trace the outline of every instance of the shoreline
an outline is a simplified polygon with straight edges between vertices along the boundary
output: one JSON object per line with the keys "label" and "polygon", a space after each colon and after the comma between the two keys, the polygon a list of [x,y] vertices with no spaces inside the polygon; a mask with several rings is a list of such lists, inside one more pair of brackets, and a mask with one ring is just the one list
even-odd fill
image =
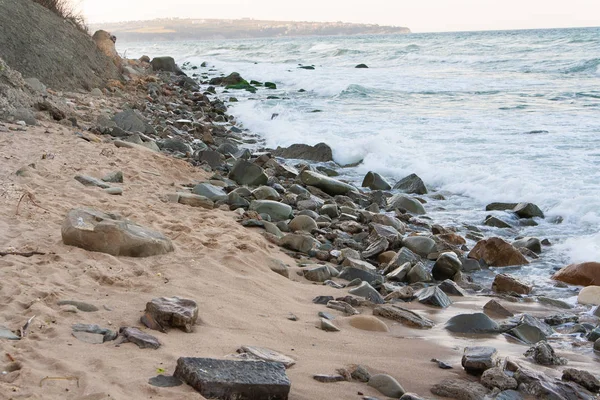
{"label": "shoreline", "polygon": [[[144,382],[161,368],[172,374],[177,356],[226,357],[244,343],[269,347],[295,357],[298,363],[287,371],[293,384],[290,399],[353,397],[358,392],[381,397],[374,389],[355,381],[329,384],[314,382],[312,374],[330,374],[350,364],[365,364],[370,371],[393,375],[408,390],[431,399],[430,387],[448,377],[474,381],[460,366],[463,348],[472,342],[499,346],[501,356],[518,358],[518,362],[536,369],[521,355],[529,346],[510,344],[502,334],[491,340],[470,336],[458,338],[442,328],[450,317],[462,311],[480,311],[488,297],[451,297],[455,305],[442,311],[416,302],[399,303],[436,322],[434,330],[417,330],[388,319],[371,317],[384,322],[391,332],[372,332],[352,326],[352,318],[311,301],[316,296],[344,297],[348,291],[306,280],[307,270],[327,264],[345,269],[344,262],[351,257],[312,246],[307,250],[291,242],[282,250],[279,223],[266,224],[258,212],[235,212],[234,204],[251,206],[251,197],[228,174],[216,179],[211,174],[232,169],[214,150],[242,132],[228,132],[217,119],[232,122],[222,101],[208,101],[193,90],[177,90],[187,82],[179,78],[139,82],[146,92],[156,84],[157,99],[143,106],[144,94],[131,93],[127,101],[149,110],[154,125],[165,129],[158,147],[149,152],[146,146],[158,145],[149,133],[110,138],[117,130],[111,125],[94,137],[89,130],[76,137],[74,130],[45,121],[41,127],[28,127],[26,132],[8,130],[11,143],[23,151],[5,159],[6,166],[37,164],[10,178],[15,186],[8,192],[1,223],[12,228],[1,237],[9,246],[21,250],[32,246],[50,252],[31,263],[14,255],[0,260],[7,279],[0,289],[26,287],[9,295],[10,307],[0,313],[2,320],[14,326],[25,316],[35,315],[40,325],[35,325],[29,339],[9,344],[1,341],[2,350],[23,362],[22,372],[10,384],[21,392],[30,391],[33,398],[63,398],[66,387],[75,398],[127,398],[133,394],[158,398],[193,398],[194,392],[186,385],[173,389],[155,389]],[[62,244],[56,233],[69,207],[83,205],[118,211],[131,219],[167,233],[177,248],[172,254],[139,260],[92,253]],[[202,306],[195,335],[174,331],[165,334],[149,331],[165,343],[162,351],[139,350],[130,344],[115,348],[111,344],[92,345],[70,338],[70,323],[81,322],[126,325],[136,323],[145,302],[162,295],[177,295],[196,299]],[[314,235],[325,242],[335,243],[327,229],[336,230],[340,246],[354,245],[353,235],[372,234],[370,226],[360,221],[367,200],[351,191],[336,199],[320,190],[289,192],[296,178],[283,178],[269,187],[282,186],[279,191],[262,190],[266,199],[277,195],[293,203],[297,214],[299,201],[313,201],[320,196],[348,217],[339,222],[316,218]],[[71,175],[84,173],[99,177],[113,169],[123,169],[126,178],[122,197],[105,195],[99,188],[81,186]],[[72,297],[106,306],[98,314],[89,315],[56,305],[56,300]],[[80,373],[81,388],[69,382],[52,382],[43,390],[30,387],[30,382],[50,375],[49,370],[63,376]],[[505,302],[507,308],[537,316],[559,313],[559,309],[526,302]],[[182,205],[182,194],[192,190],[215,197],[209,210]],[[407,214],[398,213],[386,223],[421,233],[426,230],[426,219],[414,220]],[[575,353],[562,347],[556,351],[569,358],[574,366],[592,370],[599,355]],[[334,313],[341,332],[326,332],[316,328],[318,310]],[[225,111],[198,121],[179,118],[183,109],[197,107]],[[261,153],[252,163],[284,175],[295,173]],[[25,203],[20,217],[14,215],[14,203],[21,192],[34,191],[37,204],[49,210],[44,212],[33,202]],[[362,316],[371,316],[375,303],[356,300]],[[451,363],[455,368],[446,373],[430,361],[434,357]],[[199,182],[208,182],[221,191],[232,188],[225,202],[220,191],[208,186],[195,190]],[[125,100],[109,96],[114,114],[125,104]],[[204,150],[193,149],[194,139],[209,143]],[[272,258],[289,265],[285,268],[267,266]],[[210,171],[198,162],[200,156],[206,163],[216,161]],[[271,268],[287,272],[289,280],[272,272]],[[160,147],[174,149],[171,155],[155,151]],[[103,377],[88,369],[89,364],[101,369]],[[68,338],[68,345],[56,346],[53,341]],[[365,249],[345,252],[360,258]],[[82,123],[98,129],[98,119]],[[305,202],[307,212],[322,208]],[[392,288],[379,288],[391,295],[401,286]],[[287,320],[288,312],[298,316],[300,321]],[[114,146],[128,138],[128,148]],[[178,106],[169,105],[169,99],[178,101]],[[166,139],[167,134],[184,140]],[[76,101],[86,104],[86,95]],[[558,370],[546,370],[556,376]]]}

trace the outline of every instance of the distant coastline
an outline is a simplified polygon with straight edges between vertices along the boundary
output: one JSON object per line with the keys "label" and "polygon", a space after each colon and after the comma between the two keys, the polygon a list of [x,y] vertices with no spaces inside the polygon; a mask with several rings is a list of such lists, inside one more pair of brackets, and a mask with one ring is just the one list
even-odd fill
{"label": "distant coastline", "polygon": [[92,24],[92,30],[102,29],[110,32],[123,41],[160,41],[226,39],[265,38],[309,36],[367,35],[406,34],[412,32],[408,27],[388,26],[383,26],[375,24],[366,24],[335,22],[270,21],[250,19],[190,19],[168,18],[143,21],[131,21],[125,22]]}

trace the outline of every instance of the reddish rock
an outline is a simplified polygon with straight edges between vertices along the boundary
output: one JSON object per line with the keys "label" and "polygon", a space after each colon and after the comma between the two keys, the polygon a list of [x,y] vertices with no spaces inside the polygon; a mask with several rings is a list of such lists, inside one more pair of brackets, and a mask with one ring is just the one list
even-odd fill
{"label": "reddish rock", "polygon": [[513,292],[519,294],[529,294],[532,290],[532,286],[526,284],[511,276],[507,274],[498,274],[495,278],[491,288],[498,293],[509,293]]}
{"label": "reddish rock", "polygon": [[500,238],[496,237],[479,241],[469,254],[468,257],[474,259],[479,260],[483,259],[487,265],[499,267],[528,264],[529,263],[525,257],[513,246]]}
{"label": "reddish rock", "polygon": [[584,286],[600,286],[600,262],[585,262],[587,263],[573,264],[563,268],[552,276],[552,279],[575,285]]}

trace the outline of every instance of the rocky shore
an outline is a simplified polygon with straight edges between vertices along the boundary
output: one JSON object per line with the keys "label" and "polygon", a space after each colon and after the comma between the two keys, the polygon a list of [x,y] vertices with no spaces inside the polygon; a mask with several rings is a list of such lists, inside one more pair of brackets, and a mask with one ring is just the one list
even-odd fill
{"label": "rocky shore", "polygon": [[[596,262],[568,266],[554,275],[556,281],[583,286],[576,306],[549,297],[504,271],[544,256],[544,238],[516,237],[510,242],[498,237],[485,237],[475,225],[464,235],[428,218],[428,208],[445,200],[414,174],[392,184],[376,172],[369,172],[360,187],[338,179],[331,149],[325,144],[274,149],[261,148],[260,137],[241,128],[227,110],[237,90],[247,90],[265,98],[274,84],[248,81],[235,72],[225,76],[209,66],[176,65],[171,57],[120,60],[109,35],[97,38],[127,73],[127,80],[85,93],[57,93],[38,86],[49,105],[20,118],[15,108],[0,123],[2,170],[8,172],[2,188],[2,230],[0,340],[0,395],[9,398],[210,398],[287,399],[330,398],[581,399],[596,399],[600,390],[597,374],[600,346],[600,265]],[[490,203],[488,210],[505,210],[527,224],[545,216],[534,203]],[[6,66],[0,70],[15,94],[32,87]],[[498,273],[490,287],[481,286],[470,274],[491,267]],[[24,97],[19,111],[36,103],[37,94]],[[484,223],[500,225],[503,220],[490,216]]]}

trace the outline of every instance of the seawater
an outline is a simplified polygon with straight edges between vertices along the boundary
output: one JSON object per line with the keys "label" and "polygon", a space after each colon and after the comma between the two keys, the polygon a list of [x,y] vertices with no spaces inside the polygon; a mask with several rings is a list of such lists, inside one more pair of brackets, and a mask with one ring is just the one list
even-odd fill
{"label": "seawater", "polygon": [[[552,271],[570,262],[600,261],[600,28],[570,29],[418,34],[383,36],[318,37],[152,43],[117,43],[119,51],[130,57],[172,55],[178,63],[188,62],[199,67],[202,62],[225,74],[237,70],[244,78],[277,83],[277,90],[262,90],[254,95],[241,91],[230,94],[240,99],[229,108],[240,124],[263,137],[268,147],[325,142],[332,147],[335,161],[342,165],[363,161],[358,167],[342,169],[343,177],[359,184],[367,171],[377,171],[393,182],[413,172],[421,176],[431,191],[443,193],[447,201],[430,201],[426,207],[434,221],[464,230],[463,223],[480,225],[489,213],[508,218],[504,212],[484,212],[486,204],[493,201],[537,203],[547,216],[535,226],[509,230],[481,227],[485,234],[507,237],[530,236],[549,239],[554,245],[546,248],[541,259],[526,267],[510,271],[560,297],[571,297],[575,292],[550,290]],[[481,279],[491,279],[493,272],[481,272]],[[299,65],[314,65],[314,70],[299,69]],[[366,63],[369,69],[355,69],[358,63]],[[206,73],[205,67],[189,72]],[[281,99],[266,99],[270,95]]]}

